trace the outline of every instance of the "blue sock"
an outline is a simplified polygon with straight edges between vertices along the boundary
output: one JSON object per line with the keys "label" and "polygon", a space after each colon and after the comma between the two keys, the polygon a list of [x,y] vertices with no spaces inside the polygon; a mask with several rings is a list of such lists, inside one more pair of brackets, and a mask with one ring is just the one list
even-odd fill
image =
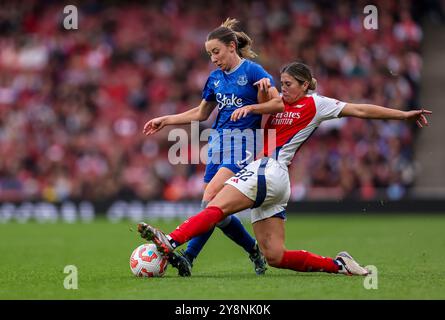
{"label": "blue sock", "polygon": [[226,235],[236,243],[242,247],[249,253],[252,253],[255,245],[255,240],[247,231],[242,224],[240,220],[236,216],[232,215],[225,219],[230,218],[230,221],[227,221],[229,223],[223,223],[227,220],[224,220],[222,225],[217,225],[224,233]]}
{"label": "blue sock", "polygon": [[[212,234],[214,230],[214,228],[212,228],[212,229],[205,233],[201,235],[191,239],[188,243],[187,249],[186,249],[185,253],[188,258],[189,258],[191,262],[197,257]],[[201,208],[204,209],[206,208],[209,202],[204,200],[202,200],[201,204]]]}
{"label": "blue sock", "polygon": [[189,258],[191,262],[197,257],[212,234],[214,230],[214,228],[212,228],[212,229],[205,233],[199,236],[192,238],[189,242],[186,250],[185,253]]}
{"label": "blue sock", "polygon": [[[249,253],[252,253],[255,245],[255,239],[251,237],[240,221],[236,216],[233,215],[228,217],[218,224],[218,226],[224,233],[227,236]],[[215,228],[213,228],[205,233],[201,235],[191,239],[188,243],[185,253],[189,258],[192,262],[197,257],[212,234]],[[207,206],[208,202],[202,201],[201,207],[204,208]]]}

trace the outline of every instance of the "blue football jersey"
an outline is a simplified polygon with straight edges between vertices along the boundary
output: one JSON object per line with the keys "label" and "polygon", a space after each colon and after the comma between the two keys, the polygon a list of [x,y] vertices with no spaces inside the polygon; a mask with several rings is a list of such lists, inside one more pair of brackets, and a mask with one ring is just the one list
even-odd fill
{"label": "blue football jersey", "polygon": [[[240,157],[234,157],[234,153],[238,154],[240,150],[244,159],[246,152],[246,145],[248,145],[249,153],[253,153],[252,161],[256,151],[255,146],[256,140],[254,135],[251,142],[252,135],[247,134],[240,132],[246,129],[253,129],[249,132],[255,134],[255,129],[260,129],[262,116],[258,114],[251,114],[234,122],[229,119],[234,110],[244,106],[258,103],[257,96],[258,92],[258,88],[252,84],[265,77],[270,79],[272,85],[274,85],[273,79],[271,75],[265,71],[263,67],[252,61],[243,59],[237,67],[229,72],[225,72],[220,69],[215,70],[210,74],[203,91],[202,96],[206,101],[213,101],[217,102],[218,113],[215,121],[212,127],[216,132],[209,137],[209,160],[212,162],[218,161],[219,156],[222,163],[238,163]],[[231,135],[231,142],[227,143],[225,137]]]}

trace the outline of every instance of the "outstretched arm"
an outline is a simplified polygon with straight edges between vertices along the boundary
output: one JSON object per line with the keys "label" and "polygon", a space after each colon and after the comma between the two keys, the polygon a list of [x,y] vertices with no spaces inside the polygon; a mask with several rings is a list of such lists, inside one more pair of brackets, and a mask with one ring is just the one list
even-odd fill
{"label": "outstretched arm", "polygon": [[280,96],[278,91],[275,87],[271,87],[270,81],[268,78],[264,78],[253,84],[258,86],[258,104],[248,105],[238,109],[233,112],[231,116],[231,121],[236,121],[246,116],[250,113],[261,114],[273,114],[281,112],[284,110],[284,104]]}
{"label": "outstretched arm", "polygon": [[167,125],[176,125],[187,124],[193,121],[204,121],[208,119],[216,104],[205,100],[202,100],[199,106],[191,109],[185,112],[179,114],[171,115],[160,117],[150,120],[144,125],[143,133],[146,135],[150,135],[155,133],[159,131]]}
{"label": "outstretched arm", "polygon": [[419,127],[428,126],[428,121],[425,115],[433,114],[428,110],[423,109],[419,110],[403,111],[370,104],[357,104],[347,103],[342,110],[339,115],[341,117],[349,116],[354,117],[370,119],[380,119],[397,120],[416,121],[416,123]]}

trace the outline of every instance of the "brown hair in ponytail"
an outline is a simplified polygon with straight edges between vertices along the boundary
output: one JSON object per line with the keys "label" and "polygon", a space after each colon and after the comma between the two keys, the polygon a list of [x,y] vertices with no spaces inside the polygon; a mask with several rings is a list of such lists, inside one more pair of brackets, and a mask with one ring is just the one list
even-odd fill
{"label": "brown hair in ponytail", "polygon": [[235,43],[237,52],[240,57],[250,59],[254,58],[258,55],[251,50],[252,40],[247,34],[241,31],[235,31],[236,26],[238,25],[239,21],[235,19],[227,18],[222,24],[221,26],[215,29],[207,35],[207,41],[211,40],[216,39],[227,45],[229,45],[232,41]]}

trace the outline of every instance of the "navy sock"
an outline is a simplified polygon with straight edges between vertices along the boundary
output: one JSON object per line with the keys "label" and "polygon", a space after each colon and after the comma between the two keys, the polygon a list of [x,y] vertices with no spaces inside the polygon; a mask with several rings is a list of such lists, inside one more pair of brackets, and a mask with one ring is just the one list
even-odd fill
{"label": "navy sock", "polygon": [[249,253],[253,253],[253,251],[255,244],[255,240],[247,231],[242,224],[240,219],[233,215],[228,217],[231,218],[229,222],[223,226],[218,227],[230,238],[236,243],[242,247]]}
{"label": "navy sock", "polygon": [[214,228],[212,228],[212,229],[205,233],[199,236],[193,238],[189,241],[185,254],[190,258],[191,262],[197,257],[212,234],[214,230]]}

